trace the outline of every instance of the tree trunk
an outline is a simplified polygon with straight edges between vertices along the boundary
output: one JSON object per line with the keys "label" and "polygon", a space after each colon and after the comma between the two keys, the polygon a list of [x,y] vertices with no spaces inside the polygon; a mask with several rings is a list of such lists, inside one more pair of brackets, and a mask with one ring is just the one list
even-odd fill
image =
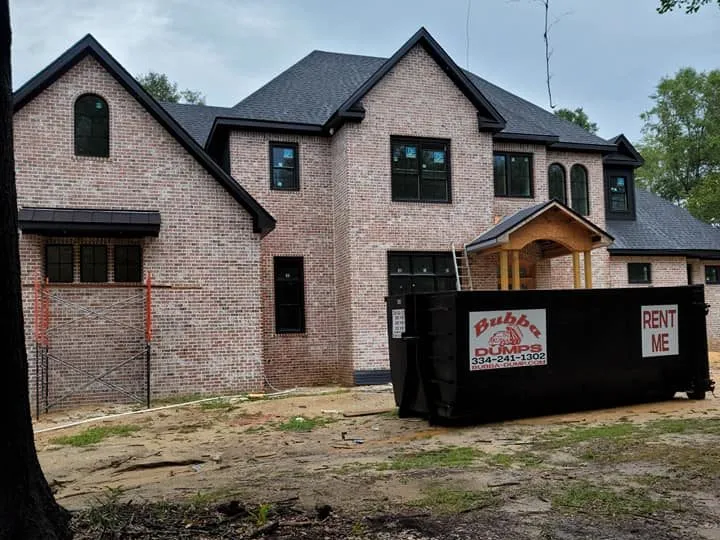
{"label": "tree trunk", "polygon": [[38,462],[34,442],[28,391],[28,369],[24,335],[18,242],[17,211],[13,150],[12,123],[12,94],[10,60],[10,25],[8,0],[0,0],[0,367],[0,422],[3,432],[0,436],[0,540],[33,539],[53,540],[70,538],[69,513],[56,503]]}

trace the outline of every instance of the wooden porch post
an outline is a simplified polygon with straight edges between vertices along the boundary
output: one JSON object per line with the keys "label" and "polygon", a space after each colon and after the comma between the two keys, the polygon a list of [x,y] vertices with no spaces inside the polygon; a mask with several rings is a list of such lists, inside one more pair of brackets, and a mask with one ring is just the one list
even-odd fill
{"label": "wooden porch post", "polygon": [[572,254],[573,268],[573,272],[574,288],[580,288],[581,284],[580,273],[579,251],[573,251]]}
{"label": "wooden porch post", "polygon": [[500,253],[500,290],[509,290],[508,267],[508,252],[503,249]]}
{"label": "wooden porch post", "polygon": [[592,267],[591,252],[588,250],[584,252],[583,258],[584,260],[585,284],[585,288],[592,288]]}
{"label": "wooden porch post", "polygon": [[520,290],[520,265],[519,250],[513,250],[512,255],[512,286],[513,290]]}

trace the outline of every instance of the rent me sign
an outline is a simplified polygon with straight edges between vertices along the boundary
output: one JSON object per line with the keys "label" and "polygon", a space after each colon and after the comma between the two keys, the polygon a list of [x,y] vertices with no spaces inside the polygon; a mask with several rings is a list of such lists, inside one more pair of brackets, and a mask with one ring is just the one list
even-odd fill
{"label": "rent me sign", "polygon": [[678,325],[678,305],[654,305],[652,306],[641,306],[642,352],[642,357],[670,356],[679,354]]}

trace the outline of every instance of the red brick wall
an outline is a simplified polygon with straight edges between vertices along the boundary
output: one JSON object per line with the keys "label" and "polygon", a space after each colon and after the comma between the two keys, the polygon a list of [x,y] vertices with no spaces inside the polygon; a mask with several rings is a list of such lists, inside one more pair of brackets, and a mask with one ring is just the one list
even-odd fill
{"label": "red brick wall", "polygon": [[[336,335],[333,204],[330,142],[329,138],[285,135],[234,131],[230,138],[231,170],[235,177],[242,179],[243,186],[278,220],[277,228],[262,240],[262,281],[263,345],[266,374],[272,385],[278,387],[289,387],[338,382],[337,342]],[[304,258],[306,332],[302,333],[276,334],[275,329],[273,260],[274,256],[296,256]],[[270,141],[298,143],[300,191],[270,190],[269,145]]]}
{"label": "red brick wall", "polygon": [[[88,56],[15,114],[15,145],[19,206],[158,210],[163,218],[159,237],[143,239],[144,271],[152,271],[157,287],[154,296],[155,332],[152,387],[154,396],[200,392],[236,392],[263,387],[259,273],[260,265],[260,239],[252,230],[251,216],[106,72]],[[124,355],[116,344],[123,334],[118,328],[96,326],[86,330],[77,324],[53,336],[51,344],[68,359],[97,373],[105,364]],[[108,102],[110,115],[110,158],[79,157],[74,155],[73,106],[76,98],[86,92],[98,93]],[[21,235],[21,251],[27,336],[32,337],[32,278],[43,271],[44,239],[33,235]],[[78,283],[57,289],[64,295],[98,307],[128,293],[111,284],[95,288]],[[138,315],[133,307],[120,316],[135,321]],[[28,339],[28,347],[32,354],[32,339]],[[58,393],[66,388],[58,384]]]}

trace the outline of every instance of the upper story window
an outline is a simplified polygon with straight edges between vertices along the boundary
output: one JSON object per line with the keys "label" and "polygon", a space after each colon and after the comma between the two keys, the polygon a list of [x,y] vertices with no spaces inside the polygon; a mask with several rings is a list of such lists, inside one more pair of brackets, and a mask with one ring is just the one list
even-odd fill
{"label": "upper story window", "polygon": [[73,246],[69,244],[64,244],[60,245],[46,245],[45,252],[45,264],[46,276],[49,282],[54,283],[72,283],[74,279],[74,265]]}
{"label": "upper story window", "polygon": [[392,200],[402,201],[450,202],[449,142],[445,141],[438,141],[392,138],[391,143],[391,152]]}
{"label": "upper story window", "polygon": [[411,252],[388,252],[389,295],[404,294],[415,292],[427,292],[455,290],[456,286],[456,276],[451,253]]}
{"label": "upper story window", "polygon": [[109,157],[109,114],[107,102],[100,96],[93,94],[85,94],[76,100],[74,108],[75,154],[81,156]]}
{"label": "upper story window", "polygon": [[705,265],[705,284],[720,284],[720,266],[711,265]]}
{"label": "upper story window", "polygon": [[299,183],[298,150],[298,145],[293,143],[270,143],[270,165],[271,189],[280,190],[296,191],[300,189]]}
{"label": "upper story window", "polygon": [[588,173],[586,169],[581,165],[575,164],[571,170],[571,208],[582,215],[589,215]]}
{"label": "upper story window", "polygon": [[556,162],[550,165],[548,172],[549,200],[555,199],[564,204],[567,204],[566,191],[566,175],[564,167]]}
{"label": "upper story window", "polygon": [[628,184],[626,176],[610,176],[608,184],[610,212],[629,212],[628,189]]}
{"label": "upper story window", "polygon": [[522,197],[531,198],[533,194],[532,171],[532,155],[528,154],[523,154],[500,152],[494,152],[494,192],[496,197]]}
{"label": "upper story window", "polygon": [[628,271],[628,283],[635,284],[651,284],[651,263],[628,263],[627,267]]}

